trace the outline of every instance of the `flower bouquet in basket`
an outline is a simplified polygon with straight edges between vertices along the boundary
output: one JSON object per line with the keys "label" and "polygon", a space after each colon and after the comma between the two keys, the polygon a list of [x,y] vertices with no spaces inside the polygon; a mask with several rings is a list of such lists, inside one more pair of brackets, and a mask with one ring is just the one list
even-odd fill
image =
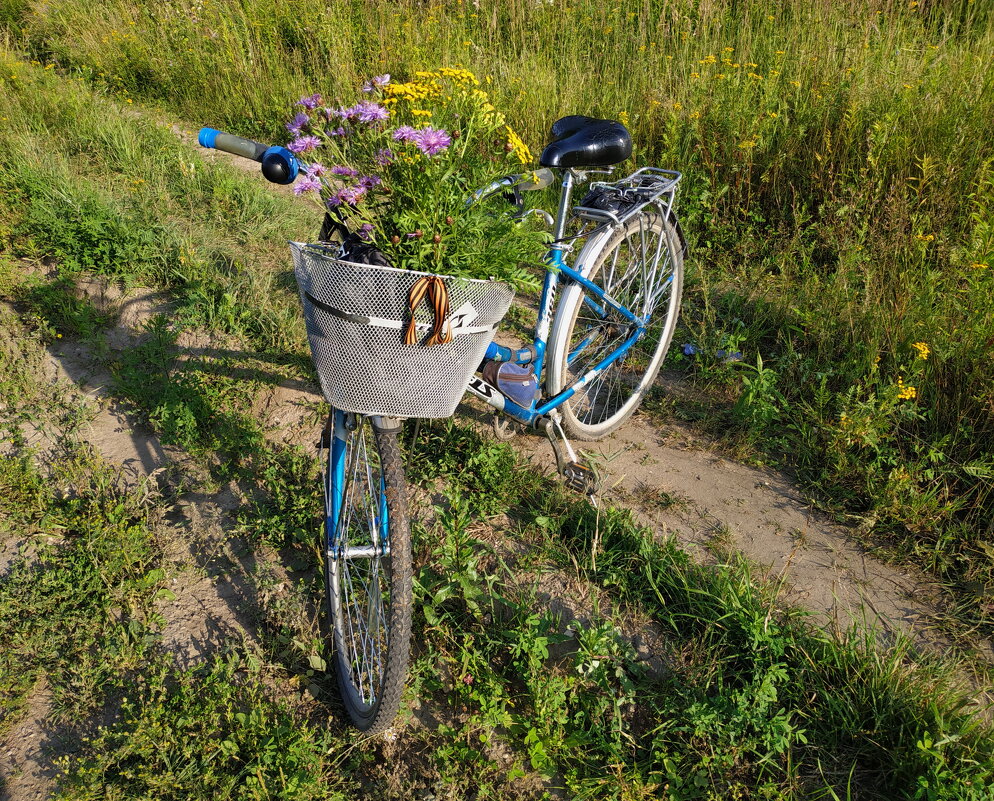
{"label": "flower bouquet in basket", "polygon": [[474,203],[474,195],[500,177],[518,171],[532,160],[527,147],[491,103],[471,72],[445,68],[432,72],[418,72],[410,82],[394,82],[388,75],[376,76],[363,87],[363,97],[353,105],[327,104],[319,93],[301,99],[288,129],[294,139],[287,145],[305,165],[293,191],[312,196],[327,212],[321,243],[293,246],[295,267],[312,351],[326,397],[338,409],[368,414],[427,417],[451,416],[516,289],[538,286],[532,266],[541,262],[547,235],[516,219],[513,206],[494,201]]}

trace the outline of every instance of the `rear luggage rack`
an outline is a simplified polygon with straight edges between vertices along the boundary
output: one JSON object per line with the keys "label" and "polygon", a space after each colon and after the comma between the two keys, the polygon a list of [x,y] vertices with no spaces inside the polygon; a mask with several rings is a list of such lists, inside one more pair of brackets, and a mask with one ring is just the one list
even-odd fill
{"label": "rear luggage rack", "polygon": [[656,205],[665,218],[673,211],[676,190],[682,175],[678,172],[649,167],[638,170],[625,178],[610,182],[595,182],[590,185],[590,192],[573,211],[577,217],[619,228],[629,219],[637,215],[648,205]]}

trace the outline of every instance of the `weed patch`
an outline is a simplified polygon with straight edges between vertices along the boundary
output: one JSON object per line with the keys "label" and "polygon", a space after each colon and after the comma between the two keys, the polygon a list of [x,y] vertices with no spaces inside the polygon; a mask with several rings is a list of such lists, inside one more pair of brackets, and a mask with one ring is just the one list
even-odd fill
{"label": "weed patch", "polygon": [[2,493],[0,508],[7,519],[31,523],[31,533],[38,546],[34,556],[17,560],[0,582],[0,656],[0,723],[9,727],[37,681],[43,674],[51,690],[54,720],[78,720],[98,704],[122,674],[140,668],[155,642],[159,622],[152,608],[165,574],[158,566],[159,553],[154,532],[154,518],[144,493],[122,490],[113,471],[79,458],[60,463],[45,483],[26,459],[2,457],[0,461],[0,486],[12,491]]}
{"label": "weed patch", "polygon": [[132,695],[123,700],[120,721],[91,738],[85,758],[64,764],[65,773],[57,799],[131,798],[188,799],[245,798],[341,799],[354,798],[359,784],[349,777],[363,760],[337,737],[300,716],[275,694],[268,683],[286,679],[277,671],[274,675],[252,656],[232,654],[195,670],[177,673],[161,666],[147,673]]}

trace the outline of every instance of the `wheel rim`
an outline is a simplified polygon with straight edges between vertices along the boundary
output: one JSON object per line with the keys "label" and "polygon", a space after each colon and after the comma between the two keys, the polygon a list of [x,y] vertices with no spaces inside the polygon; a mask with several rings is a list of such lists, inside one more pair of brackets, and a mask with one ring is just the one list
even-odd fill
{"label": "wheel rim", "polygon": [[358,418],[356,429],[348,432],[345,445],[342,496],[337,528],[333,520],[334,449],[330,447],[324,465],[326,557],[329,610],[332,618],[334,644],[342,688],[347,700],[361,713],[374,710],[381,697],[386,668],[391,604],[389,573],[389,526],[384,482],[373,432],[364,418]]}
{"label": "wheel rim", "polygon": [[[568,403],[571,412],[580,424],[593,427],[607,423],[627,408],[651,374],[661,346],[671,336],[675,317],[672,306],[676,299],[674,259],[665,228],[657,223],[647,226],[641,217],[639,227],[629,232],[603,256],[589,278],[604,287],[605,292],[649,323],[626,354],[578,390]],[[637,331],[637,326],[618,313],[599,305],[587,294],[577,307],[563,366],[564,385],[571,384],[592,369]]]}

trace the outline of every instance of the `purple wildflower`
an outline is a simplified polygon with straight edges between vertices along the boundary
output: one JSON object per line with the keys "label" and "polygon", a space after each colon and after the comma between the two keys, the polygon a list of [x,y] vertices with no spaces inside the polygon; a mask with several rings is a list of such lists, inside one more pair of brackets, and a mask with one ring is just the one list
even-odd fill
{"label": "purple wildflower", "polygon": [[334,129],[326,129],[325,134],[332,137],[339,136],[346,136],[346,130],[340,126]]}
{"label": "purple wildflower", "polygon": [[298,181],[293,188],[294,194],[298,196],[309,191],[316,191],[320,190],[321,185],[320,181],[314,179],[306,175],[304,178]]}
{"label": "purple wildflower", "polygon": [[374,229],[373,225],[366,223],[359,228],[358,235],[360,239],[367,242],[372,240],[372,233]]}
{"label": "purple wildflower", "polygon": [[414,142],[420,151],[429,156],[433,156],[448,147],[451,143],[451,138],[445,130],[427,126],[417,132]]}
{"label": "purple wildflower", "polygon": [[360,186],[342,188],[338,193],[342,203],[355,206],[359,204],[364,198],[366,194],[366,189]]}
{"label": "purple wildflower", "polygon": [[316,93],[309,96],[305,96],[296,103],[310,110],[314,109],[320,104],[322,99],[320,94]]}
{"label": "purple wildflower", "polygon": [[374,158],[374,161],[377,166],[385,167],[392,163],[394,155],[390,149],[386,148],[383,148],[378,150]]}
{"label": "purple wildflower", "polygon": [[364,102],[356,106],[358,120],[363,123],[369,123],[386,120],[390,114],[386,108],[375,103]]}
{"label": "purple wildflower", "polygon": [[295,136],[299,136],[303,127],[307,125],[310,121],[310,117],[305,112],[299,112],[291,122],[286,124],[286,128],[288,132]]}
{"label": "purple wildflower", "polygon": [[357,105],[350,107],[340,107],[336,112],[339,117],[345,120],[351,120],[357,117],[361,108]]}
{"label": "purple wildflower", "polygon": [[414,142],[418,134],[418,131],[412,127],[404,125],[405,126],[400,126],[393,132],[392,137],[394,140],[406,143]]}
{"label": "purple wildflower", "polygon": [[310,135],[299,137],[287,145],[287,149],[296,154],[306,153],[317,148],[321,145],[321,141],[317,136]]}
{"label": "purple wildflower", "polygon": [[328,122],[330,122],[338,116],[337,110],[331,107],[327,107],[323,109],[323,115]]}
{"label": "purple wildflower", "polygon": [[390,74],[382,74],[384,75],[375,76],[369,81],[364,84],[363,91],[368,93],[373,91],[377,88],[381,88],[387,85],[390,81]]}
{"label": "purple wildflower", "polygon": [[309,178],[319,178],[327,173],[327,169],[321,164],[316,162],[309,165],[306,170],[306,176]]}
{"label": "purple wildflower", "polygon": [[332,175],[354,178],[360,174],[354,169],[346,166],[337,165],[332,167],[330,171]]}
{"label": "purple wildflower", "polygon": [[341,187],[326,200],[326,204],[330,209],[341,205],[357,205],[364,199],[367,190],[360,186]]}
{"label": "purple wildflower", "polygon": [[367,190],[375,188],[381,184],[381,179],[377,176],[362,176],[359,180],[357,185]]}

